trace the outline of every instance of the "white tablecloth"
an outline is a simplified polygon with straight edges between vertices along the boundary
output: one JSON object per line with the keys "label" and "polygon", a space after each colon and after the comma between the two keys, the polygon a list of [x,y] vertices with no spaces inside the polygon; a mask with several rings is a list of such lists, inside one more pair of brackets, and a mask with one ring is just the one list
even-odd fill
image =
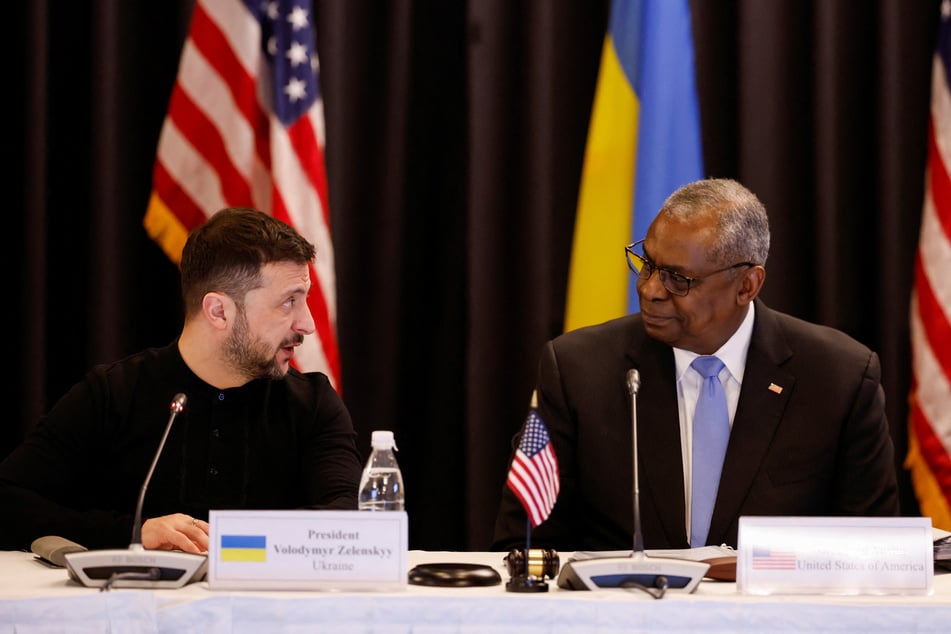
{"label": "white tablecloth", "polygon": [[552,579],[547,593],[515,593],[504,590],[509,576],[501,553],[470,553],[410,551],[409,565],[437,562],[468,562],[489,564],[498,570],[504,582],[491,587],[443,588],[409,585],[401,592],[272,591],[246,592],[210,590],[204,581],[180,589],[155,591],[124,589],[102,592],[70,582],[64,569],[47,568],[23,552],[0,552],[0,633],[62,632],[180,632],[269,634],[275,632],[394,633],[441,633],[509,632],[521,634],[652,632],[942,632],[951,631],[951,575],[936,575],[933,596],[750,596],[738,594],[734,583],[703,581],[694,594],[670,593],[658,601],[639,591],[623,590],[576,592],[559,589]]}

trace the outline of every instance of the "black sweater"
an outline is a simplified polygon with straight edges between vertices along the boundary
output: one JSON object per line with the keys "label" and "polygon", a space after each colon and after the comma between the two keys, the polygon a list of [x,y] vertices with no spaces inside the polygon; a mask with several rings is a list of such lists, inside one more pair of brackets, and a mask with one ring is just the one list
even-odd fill
{"label": "black sweater", "polygon": [[169,418],[171,401],[179,391],[187,396],[186,408],[175,420],[145,497],[143,519],[179,512],[207,520],[209,509],[284,509],[307,508],[355,509],[361,467],[351,415],[323,373],[301,373],[292,368],[283,380],[259,379],[238,388],[219,390],[203,382],[185,364],[175,343],[163,348],[146,350],[115,363],[95,367],[52,408],[20,445],[0,465],[0,549],[27,549],[34,538],[58,534],[90,548],[129,546],[134,512],[138,495]]}

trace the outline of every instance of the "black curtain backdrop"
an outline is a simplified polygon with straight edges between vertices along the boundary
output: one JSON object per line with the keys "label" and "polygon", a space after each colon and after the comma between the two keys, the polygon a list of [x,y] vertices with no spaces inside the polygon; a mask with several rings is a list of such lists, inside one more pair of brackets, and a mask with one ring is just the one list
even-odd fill
{"label": "black curtain backdrop", "polygon": [[[537,356],[543,341],[561,332],[574,216],[588,122],[609,9],[607,0],[475,0],[449,3],[436,0],[319,0],[315,9],[327,122],[327,163],[337,274],[338,326],[343,368],[342,391],[367,452],[372,429],[394,429],[407,491],[411,549],[487,549],[513,435],[526,415]],[[692,0],[707,175],[737,177],[762,198],[770,213],[774,239],[763,298],[773,307],[844,330],[880,352],[906,515],[919,513],[903,468],[910,359],[908,309],[924,186],[932,50],[939,16],[939,0],[858,2],[850,0]],[[4,98],[14,115],[4,141],[8,229],[3,261],[13,280],[6,293],[12,349],[3,395],[7,413],[0,425],[0,455],[4,455],[89,366],[172,340],[181,324],[177,271],[142,229],[154,153],[192,9],[190,0],[150,2],[37,0],[8,7],[16,23],[4,39],[12,85]],[[617,236],[618,267],[627,236]]]}

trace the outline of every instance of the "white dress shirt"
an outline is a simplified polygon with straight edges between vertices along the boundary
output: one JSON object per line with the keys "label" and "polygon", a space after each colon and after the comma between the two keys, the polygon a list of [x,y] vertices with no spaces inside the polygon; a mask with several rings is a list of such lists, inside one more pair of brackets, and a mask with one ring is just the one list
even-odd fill
{"label": "white dress shirt", "polygon": [[[700,355],[683,349],[674,348],[677,382],[678,402],[684,474],[686,529],[688,542],[690,538],[692,485],[692,459],[693,421],[695,408],[704,379],[699,372],[691,368],[691,362]],[[725,344],[714,353],[725,365],[718,375],[723,386],[727,401],[731,430],[736,410],[744,373],[747,354],[751,338],[755,314],[754,304],[750,302],[747,314],[737,330]]]}

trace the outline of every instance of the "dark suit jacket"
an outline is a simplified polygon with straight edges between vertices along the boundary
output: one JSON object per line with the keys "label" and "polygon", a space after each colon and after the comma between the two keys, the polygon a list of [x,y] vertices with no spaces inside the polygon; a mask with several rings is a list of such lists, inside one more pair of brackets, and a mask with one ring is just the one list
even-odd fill
{"label": "dark suit jacket", "polygon": [[[878,355],[840,331],[809,323],[773,310],[757,299],[755,321],[742,384],[707,543],[736,546],[740,515],[889,516],[899,512],[894,453],[886,418]],[[687,548],[685,498],[674,357],[671,347],[646,336],[639,313],[564,334],[547,343],[540,359],[538,378],[539,415],[547,425],[559,463],[561,491],[550,517],[533,531],[531,546],[569,551],[629,549],[633,547],[632,425],[625,377],[629,368],[638,368],[641,384],[637,396],[637,414],[641,523],[646,548]],[[526,514],[507,486],[503,491],[492,548],[499,550],[525,546]]]}

